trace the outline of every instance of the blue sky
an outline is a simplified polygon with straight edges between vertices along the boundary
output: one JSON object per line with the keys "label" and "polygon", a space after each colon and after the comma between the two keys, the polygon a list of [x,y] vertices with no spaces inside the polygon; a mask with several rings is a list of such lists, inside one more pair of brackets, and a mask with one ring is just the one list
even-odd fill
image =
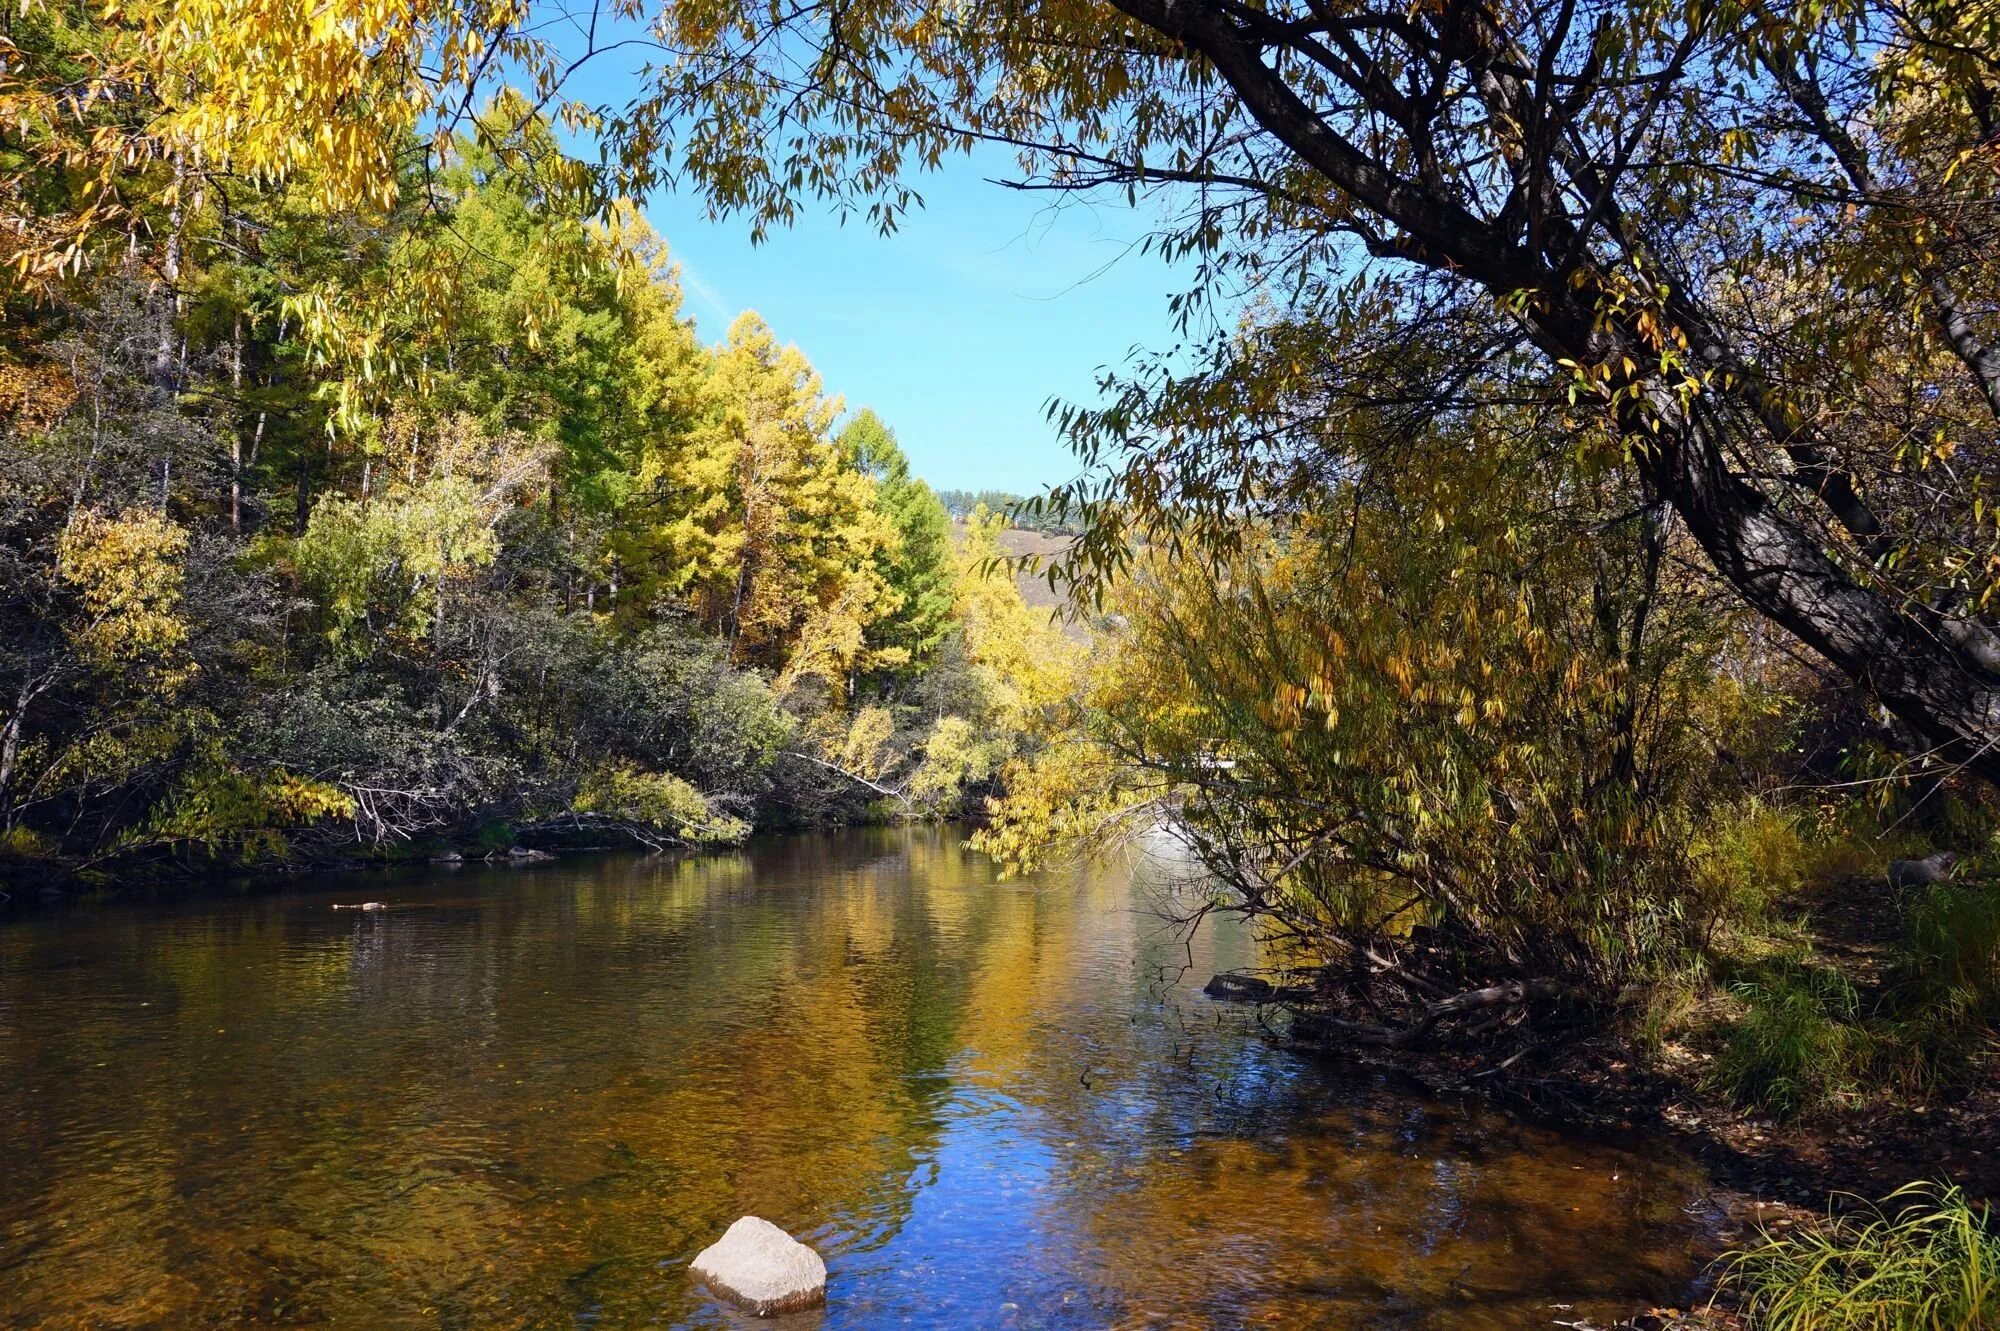
{"label": "blue sky", "polygon": [[[807,200],[799,223],[753,246],[747,218],[711,220],[699,196],[663,190],[645,202],[645,211],[681,269],[685,308],[706,341],[719,341],[740,311],[756,310],[780,339],[798,345],[849,410],[872,406],[894,430],[918,474],[940,488],[1003,489],[1025,494],[1073,477],[1079,466],[1045,418],[1048,400],[1094,402],[1099,369],[1124,364],[1137,346],[1157,349],[1174,344],[1167,297],[1188,284],[1154,256],[1137,252],[1152,214],[1125,208],[1121,198],[1057,203],[1053,195],[1010,190],[991,181],[1016,173],[1012,151],[996,147],[947,161],[941,170],[906,181],[925,199],[886,240],[860,216],[843,224],[829,209]],[[612,47],[575,72],[563,91],[584,103],[622,107],[638,89],[646,52]],[[644,34],[631,20],[613,20],[594,3],[548,22],[540,33],[573,57],[581,53],[588,22],[602,46]]]}
{"label": "blue sky", "polygon": [[1172,345],[1166,298],[1179,284],[1166,265],[1134,248],[1146,232],[1146,218],[1115,203],[1053,205],[1050,196],[1009,190],[988,180],[1008,173],[1012,158],[999,151],[955,161],[916,182],[927,203],[886,240],[858,218],[844,226],[822,209],[753,247],[747,220],[710,221],[699,198],[666,194],[649,200],[648,215],[681,266],[686,308],[706,341],[718,340],[739,311],[754,308],[783,340],[797,344],[850,409],[871,405],[895,430],[918,473],[938,487],[997,488],[1027,493],[1074,475],[1077,465],[1043,415],[1049,398],[1094,401],[1098,367],[1122,363],[1134,347]]}

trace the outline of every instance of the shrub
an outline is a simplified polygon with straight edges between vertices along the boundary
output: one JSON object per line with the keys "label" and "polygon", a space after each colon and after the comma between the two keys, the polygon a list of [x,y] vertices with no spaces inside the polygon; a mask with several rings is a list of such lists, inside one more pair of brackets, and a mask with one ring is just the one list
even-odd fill
{"label": "shrub", "polygon": [[1757,924],[1769,919],[1773,904],[1798,891],[1816,870],[1815,847],[1807,841],[1799,814],[1753,800],[1725,809],[1713,819],[1692,850],[1691,865],[1705,920],[1705,934],[1724,919]]}
{"label": "shrub", "polygon": [[1933,885],[1917,900],[1909,914],[1890,978],[1886,1007],[1892,1015],[1884,1028],[1884,1075],[1912,1093],[1967,1079],[1975,1068],[1977,1056],[2000,1021],[2000,889],[1976,883],[1946,882]]}
{"label": "shrub", "polygon": [[2000,1242],[1991,1231],[1988,1207],[1972,1205],[1958,1188],[1942,1183],[1911,1184],[1854,1216],[1834,1217],[1804,1232],[1779,1236],[1766,1233],[1759,1245],[1724,1257],[1720,1287],[1740,1294],[1747,1322],[1763,1331],[1968,1331],[2000,1325]]}
{"label": "shrub", "polygon": [[0,862],[15,860],[31,862],[50,856],[54,849],[52,841],[27,827],[18,825],[0,831]]}
{"label": "shrub", "polygon": [[747,822],[715,810],[698,789],[684,779],[670,773],[644,771],[627,764],[609,764],[586,776],[570,806],[573,813],[599,815],[627,823],[636,831],[652,831],[668,838],[696,844],[741,842],[751,830]]}
{"label": "shrub", "polygon": [[1711,987],[1707,959],[1696,953],[1680,965],[1627,986],[1618,997],[1624,1029],[1642,1048],[1656,1052],[1678,1037],[1685,1035],[1696,1022]]}

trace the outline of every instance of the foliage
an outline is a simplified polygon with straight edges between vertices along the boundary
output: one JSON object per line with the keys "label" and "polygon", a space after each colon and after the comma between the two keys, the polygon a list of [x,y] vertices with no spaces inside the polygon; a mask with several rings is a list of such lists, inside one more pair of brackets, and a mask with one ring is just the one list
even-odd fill
{"label": "foliage", "polygon": [[1959,1018],[1990,1031],[2000,1024],[2000,890],[1989,882],[1942,882],[1929,886],[1910,912],[1895,977],[1907,1001],[1951,1009]]}
{"label": "foliage", "polygon": [[1945,881],[1930,886],[1911,905],[1894,955],[1882,1003],[1894,1056],[1883,1077],[1908,1091],[1921,1093],[1936,1087],[1971,1084],[1985,1074],[2000,1024],[2000,893],[1990,883]]}
{"label": "foliage", "polygon": [[897,607],[877,623],[871,635],[892,653],[901,653],[906,662],[926,662],[952,627],[956,573],[949,518],[943,505],[922,480],[912,476],[894,434],[871,409],[864,409],[843,429],[838,443],[857,468],[876,478],[878,504],[897,534],[897,541],[883,553],[878,567],[884,582],[898,599]]}
{"label": "foliage", "polygon": [[1913,1184],[1854,1214],[1832,1215],[1815,1227],[1784,1235],[1766,1234],[1758,1245],[1725,1257],[1722,1284],[1740,1295],[1749,1324],[1772,1331],[1949,1331],[1989,1325],[2000,1316],[2000,1238],[1994,1234],[1989,1208],[1975,1204],[1958,1188],[1943,1184]]}
{"label": "foliage", "polygon": [[1731,987],[1747,1010],[1735,1023],[1711,1073],[1713,1084],[1737,1102],[1756,1105],[1783,1117],[1828,1105],[1839,1094],[1856,1088],[1872,1054],[1870,1033],[1859,1023],[1860,999],[1849,979],[1832,968],[1788,957],[1763,963]]}
{"label": "foliage", "polygon": [[697,843],[735,843],[747,836],[751,828],[743,820],[716,814],[701,793],[688,782],[669,773],[649,773],[624,764],[613,764],[586,775],[570,807],[574,812],[604,814],[655,829],[674,837]]}
{"label": "foliage", "polygon": [[1801,888],[1807,880],[1806,844],[1793,811],[1769,806],[1753,798],[1743,807],[1722,812],[1691,847],[1692,880],[1702,896],[1711,925],[1727,918],[1740,921],[1766,919],[1774,903]]}
{"label": "foliage", "polygon": [[282,830],[324,819],[351,817],[356,811],[356,800],[328,783],[300,777],[280,769],[246,773],[212,766],[193,768],[184,774],[179,785],[162,800],[143,837],[199,842],[213,854],[227,847],[245,861],[283,857],[289,847]]}
{"label": "foliage", "polygon": [[[998,536],[1002,523],[981,513],[953,554],[949,627],[912,678],[899,671],[882,674],[852,713],[823,705],[802,707],[802,734],[814,747],[804,761],[849,777],[856,793],[880,799],[909,817],[950,818],[975,807],[1024,768],[1078,688],[1082,652],[1047,613],[1028,608],[1001,560]],[[775,681],[780,691],[797,683],[792,667]]]}
{"label": "foliage", "polygon": [[[910,176],[985,141],[1015,146],[1025,186],[1150,197],[1163,224],[1149,246],[1192,267],[1176,346],[1109,378],[1101,407],[1062,409],[1090,473],[1029,510],[1082,524],[1077,580],[1125,568],[1134,532],[1226,558],[1244,518],[1320,512],[1350,468],[1402,452],[1426,467],[1482,458],[1493,437],[1427,428],[1432,418],[1496,396],[1536,411],[1568,456],[1609,465],[1679,520],[1695,561],[1764,617],[1937,746],[1940,755],[1996,778],[1993,595],[2000,566],[1987,500],[2000,379],[1992,306],[1993,72],[1994,6],[1852,2],[1775,12],[1734,3],[1600,5],[1584,23],[1567,2],[1540,0],[1504,14],[1462,5],[1189,9],[1159,0],[993,0],[965,14],[891,0],[744,13],[713,0],[619,10],[614,20],[669,54],[640,71],[626,105],[602,106],[564,90],[565,63],[528,4],[393,7],[352,0],[302,28],[266,0],[118,8],[94,26],[70,7],[38,4],[6,109],[24,144],[17,270],[48,281],[160,223],[163,274],[205,229],[221,180],[244,177],[370,224],[436,203],[422,191],[459,152],[488,153],[564,222],[539,234],[551,269],[627,196],[673,177],[762,232],[817,200],[891,230],[918,200]],[[782,471],[786,410],[723,422],[699,496],[746,515],[740,551],[706,514],[682,533],[695,574],[742,660],[781,663],[801,581],[827,581],[823,546],[795,563],[756,493]],[[428,310],[458,305],[460,265],[432,262],[437,227],[395,233],[369,299],[342,306],[323,281],[282,301],[324,368],[336,425],[361,426],[385,373],[429,373]],[[599,146],[596,168],[558,152],[538,107]],[[126,163],[153,175],[142,207],[111,188]],[[476,116],[482,89],[518,84]]]}
{"label": "foliage", "polygon": [[326,610],[329,640],[341,645],[359,630],[397,628],[422,638],[436,618],[443,587],[492,562],[499,550],[490,525],[480,513],[476,489],[464,478],[442,478],[403,496],[364,504],[337,494],[322,495],[292,553],[302,584]]}
{"label": "foliage", "polygon": [[1125,828],[1150,826],[1157,821],[1159,803],[1148,795],[1164,794],[1164,781],[1156,791],[1137,785],[1104,748],[1072,736],[1059,735],[1040,746],[1037,752],[1010,760],[1003,775],[1004,796],[990,803],[991,821],[974,834],[971,844],[998,859],[1009,873],[1027,872],[1060,854],[1096,850]]}
{"label": "foliage", "polygon": [[1663,538],[1640,514],[1617,519],[1630,497],[1586,468],[1570,484],[1576,511],[1605,518],[1590,545],[1532,517],[1547,461],[1527,448],[1510,460],[1496,444],[1486,465],[1363,473],[1336,494],[1337,519],[1303,518],[1243,535],[1241,552],[1220,568],[1164,556],[1144,562],[1130,586],[1114,597],[1082,731],[1119,775],[1074,782],[1083,805],[1053,817],[1048,794],[1014,783],[993,846],[1054,822],[1082,826],[1117,813],[1120,789],[1170,811],[1243,908],[1331,957],[1354,950],[1394,959],[1411,923],[1440,926],[1489,964],[1610,985],[1686,945],[1694,923],[1683,890],[1718,746],[1750,705],[1716,670],[1730,624],[1692,587],[1666,580]]}
{"label": "foliage", "polygon": [[88,508],[75,515],[59,539],[56,554],[58,575],[77,594],[82,614],[70,631],[82,655],[101,670],[143,668],[153,690],[170,697],[187,682],[192,672],[184,654],[190,628],[183,614],[183,564],[188,548],[188,534],[160,513],[136,512],[113,519]]}
{"label": "foliage", "polygon": [[1039,715],[1066,702],[1074,690],[1077,653],[1050,616],[1027,607],[1011,577],[998,539],[1006,520],[977,510],[971,515],[957,553],[955,612],[961,626],[967,660],[980,679],[998,720],[1008,730],[1023,729]]}
{"label": "foliage", "polygon": [[922,759],[910,778],[906,791],[912,803],[935,814],[956,810],[966,790],[980,785],[993,775],[999,760],[1004,754],[1004,746],[977,736],[970,721],[959,715],[940,716],[922,743]]}
{"label": "foliage", "polygon": [[1943,1087],[1968,1084],[1982,1075],[1999,1012],[2000,905],[1990,884],[1946,880],[1926,888],[1907,904],[1884,982],[1866,992],[1831,962],[1813,955],[1807,938],[1798,935],[1763,957],[1743,959],[1755,932],[1771,933],[1779,922],[1753,913],[1735,955],[1719,957],[1718,966],[1741,1010],[1729,1016],[1709,1077],[1712,1086],[1737,1103],[1785,1117],[1818,1112],[1888,1091],[1919,1098]]}
{"label": "foliage", "polygon": [[[876,816],[950,816],[978,797],[1013,746],[1021,711],[991,702],[1009,681],[966,655],[949,523],[880,420],[866,413],[837,435],[840,412],[802,353],[747,314],[719,347],[704,346],[686,316],[667,249],[626,201],[599,206],[548,125],[508,95],[479,110],[420,182],[400,76],[354,59],[353,36],[373,31],[389,64],[423,45],[386,12],[348,15],[354,27],[273,36],[254,5],[212,52],[184,57],[153,44],[221,13],[185,6],[103,18],[34,6],[17,33],[30,52],[1,96],[39,98],[58,77],[89,82],[93,45],[133,69],[164,59],[173,79],[104,87],[143,158],[107,169],[135,231],[117,271],[29,254],[36,296],[0,336],[0,670],[0,825],[13,849],[72,865],[190,865],[194,849],[231,859],[325,858],[359,845],[384,856],[457,839],[609,832],[646,845],[739,840],[753,824]],[[262,52],[273,61],[324,60],[291,92],[210,60]],[[283,104],[325,109],[332,146],[240,117]],[[53,191],[67,166],[32,155],[14,160],[48,208],[108,208]],[[854,778],[866,769],[910,792],[874,808]],[[832,754],[823,766],[783,758],[803,745]]]}

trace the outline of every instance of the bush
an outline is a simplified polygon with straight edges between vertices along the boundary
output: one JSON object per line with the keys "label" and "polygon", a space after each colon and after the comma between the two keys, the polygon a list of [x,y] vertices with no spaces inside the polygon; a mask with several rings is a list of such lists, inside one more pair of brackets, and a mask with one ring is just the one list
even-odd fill
{"label": "bush", "polygon": [[1968,1080],[2000,1017],[2000,892],[1988,884],[1946,882],[1933,885],[1913,904],[1891,973],[1884,1006],[1890,1015],[1883,1034],[1884,1076],[1913,1093]]}
{"label": "bush", "polygon": [[1632,986],[1620,1000],[1627,1003],[1627,1028],[1640,1045],[1648,1050],[1659,1051],[1668,1041],[1686,1030],[1690,1021],[1701,1006],[1706,979],[1705,966],[1699,957],[1683,969],[1668,973],[1653,981]]}
{"label": "bush", "polygon": [[1753,800],[1727,808],[1713,819],[1691,853],[1693,876],[1705,918],[1705,934],[1712,933],[1714,924],[1727,920],[1751,925],[1768,921],[1774,903],[1798,891],[1816,870],[1816,857],[1797,813]]}
{"label": "bush", "polygon": [[1968,1331],[2000,1325],[2000,1242],[1991,1231],[1989,1208],[1971,1204],[1957,1187],[1939,1183],[1909,1185],[1855,1216],[1834,1217],[1806,1232],[1781,1236],[1766,1233],[1758,1247],[1725,1256],[1721,1287],[1739,1293],[1747,1322],[1763,1331]]}
{"label": "bush", "polygon": [[47,838],[24,826],[17,825],[0,832],[0,862],[14,861],[35,862],[50,856],[54,853],[53,843]]}

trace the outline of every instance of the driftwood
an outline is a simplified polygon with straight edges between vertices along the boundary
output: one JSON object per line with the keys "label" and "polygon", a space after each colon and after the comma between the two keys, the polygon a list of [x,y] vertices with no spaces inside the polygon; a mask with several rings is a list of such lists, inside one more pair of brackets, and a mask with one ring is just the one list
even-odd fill
{"label": "driftwood", "polygon": [[[516,833],[530,838],[551,833],[571,833],[610,834],[622,837],[653,852],[689,847],[694,842],[688,837],[675,835],[656,825],[612,814],[596,812],[565,811],[553,815],[517,823]],[[489,860],[505,858],[521,861],[532,859],[533,855],[515,854],[523,847],[514,847],[507,851],[489,853],[485,858]]]}
{"label": "driftwood", "polygon": [[1229,972],[1215,974],[1204,987],[1203,992],[1210,997],[1226,1001],[1267,1002],[1302,1002],[1310,999],[1311,991],[1307,986],[1279,986],[1258,976]]}
{"label": "driftwood", "polygon": [[1351,1021],[1321,1013],[1304,1013],[1293,1027],[1299,1037],[1310,1039],[1322,1032],[1337,1032],[1354,1041],[1391,1048],[1404,1048],[1428,1036],[1440,1022],[1452,1017],[1479,1014],[1465,1029],[1474,1036],[1521,1021],[1531,1001],[1559,998],[1569,993],[1571,987],[1552,979],[1515,980],[1459,993],[1426,1004],[1418,1021],[1401,1027]]}
{"label": "driftwood", "polygon": [[1258,977],[1231,973],[1217,973],[1204,987],[1203,993],[1211,997],[1228,1000],[1261,1001],[1271,998],[1275,987],[1268,981]]}

